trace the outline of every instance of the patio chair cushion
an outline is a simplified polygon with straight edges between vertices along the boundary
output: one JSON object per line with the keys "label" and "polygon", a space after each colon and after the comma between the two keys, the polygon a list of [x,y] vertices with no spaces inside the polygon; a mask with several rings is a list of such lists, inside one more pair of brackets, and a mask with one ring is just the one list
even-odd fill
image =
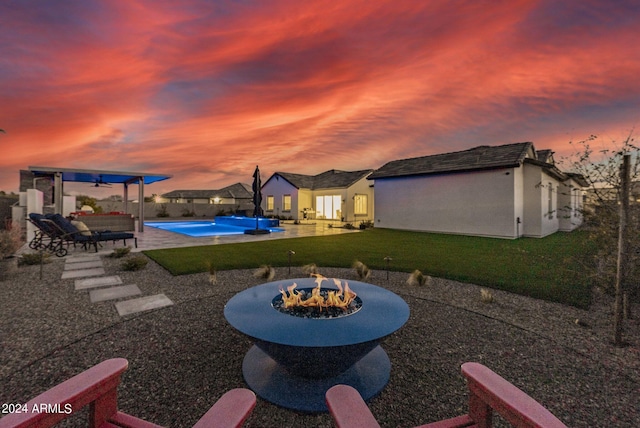
{"label": "patio chair cushion", "polygon": [[81,234],[79,229],[68,220],[60,214],[54,214],[50,215],[45,215],[45,218],[49,218],[67,235],[63,237],[65,240],[83,243],[93,243],[95,240],[90,232],[88,236]]}
{"label": "patio chair cushion", "polygon": [[86,236],[92,236],[92,234],[90,230],[86,225],[86,224],[81,221],[76,220],[72,220],[71,223],[74,226],[79,230],[81,235]]}
{"label": "patio chair cushion", "polygon": [[132,239],[136,236],[132,233],[124,232],[115,232],[107,231],[105,232],[96,232],[94,236],[98,241],[107,241],[112,240],[116,241],[121,240]]}

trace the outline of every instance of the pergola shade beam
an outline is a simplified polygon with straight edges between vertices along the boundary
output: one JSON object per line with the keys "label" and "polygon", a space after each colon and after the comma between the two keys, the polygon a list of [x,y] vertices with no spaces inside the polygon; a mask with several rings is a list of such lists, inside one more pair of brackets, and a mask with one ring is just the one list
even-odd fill
{"label": "pergola shade beam", "polygon": [[128,186],[131,184],[138,184],[139,188],[138,197],[139,201],[138,218],[138,232],[143,232],[144,228],[144,185],[153,183],[171,178],[173,175],[135,172],[115,171],[46,167],[30,166],[29,169],[35,176],[48,176],[54,178],[54,203],[56,213],[62,213],[63,190],[64,182],[80,182],[100,184],[122,184],[124,189],[124,196],[123,198],[125,210],[127,210],[128,194]]}

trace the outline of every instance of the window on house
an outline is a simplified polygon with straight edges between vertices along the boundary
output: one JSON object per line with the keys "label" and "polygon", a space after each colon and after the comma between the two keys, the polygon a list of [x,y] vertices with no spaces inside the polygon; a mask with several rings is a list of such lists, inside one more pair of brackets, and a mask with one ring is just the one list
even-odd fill
{"label": "window on house", "polygon": [[548,186],[548,215],[549,219],[553,219],[553,187],[551,183],[549,183]]}
{"label": "window on house", "polygon": [[283,211],[291,211],[291,195],[283,195]]}
{"label": "window on house", "polygon": [[366,215],[367,213],[367,208],[368,204],[367,195],[363,194],[356,194],[354,197],[354,214],[357,215]]}
{"label": "window on house", "polygon": [[267,195],[266,202],[266,210],[269,211],[273,211],[274,209],[274,196],[272,195]]}

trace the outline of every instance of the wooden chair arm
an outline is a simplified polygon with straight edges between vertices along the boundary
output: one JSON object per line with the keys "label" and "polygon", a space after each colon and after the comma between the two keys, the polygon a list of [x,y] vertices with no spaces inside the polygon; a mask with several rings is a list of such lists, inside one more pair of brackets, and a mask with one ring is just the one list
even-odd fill
{"label": "wooden chair arm", "polygon": [[225,393],[203,416],[194,426],[194,428],[239,428],[248,417],[256,404],[256,396],[253,391],[242,388],[236,388]]}
{"label": "wooden chair arm", "polygon": [[357,390],[351,386],[340,384],[332,387],[326,392],[325,397],[327,405],[337,427],[340,428],[380,428],[380,426]]}
{"label": "wooden chair arm", "polygon": [[[115,358],[103,362],[55,386],[26,403],[26,412],[10,414],[0,419],[0,428],[40,428],[53,426],[85,406],[90,405],[89,418],[89,427],[94,428],[163,428],[158,425],[140,419],[117,410],[117,389],[121,381],[122,374],[128,367],[127,359]],[[211,407],[195,426],[199,428],[239,428],[248,417],[256,404],[256,395],[248,389],[238,388],[227,392]],[[42,409],[40,405],[46,405],[47,409]]]}
{"label": "wooden chair arm", "polygon": [[467,379],[469,391],[469,414],[478,427],[491,427],[492,408],[515,427],[566,428],[566,426],[548,410],[521,390],[488,368],[478,363],[464,363],[462,367],[462,373]]}
{"label": "wooden chair arm", "polygon": [[[431,423],[416,428],[458,428],[465,427],[488,428],[492,426],[493,410],[503,417],[513,426],[519,428],[566,428],[566,426],[548,410],[521,390],[488,368],[478,363],[464,363],[461,370],[467,381],[469,392],[469,414]],[[346,385],[337,385],[326,391],[326,401],[330,412],[338,428],[379,428],[380,426],[356,389]]]}
{"label": "wooden chair arm", "polygon": [[[70,413],[75,412],[87,405],[91,404],[91,423],[98,427],[104,424],[109,416],[117,412],[117,388],[121,381],[121,375],[127,369],[128,363],[126,359],[114,358],[100,363],[87,370],[48,390],[26,403],[26,413],[12,413],[0,419],[0,428],[49,427],[68,417]],[[40,405],[49,405],[48,409],[41,409]]]}

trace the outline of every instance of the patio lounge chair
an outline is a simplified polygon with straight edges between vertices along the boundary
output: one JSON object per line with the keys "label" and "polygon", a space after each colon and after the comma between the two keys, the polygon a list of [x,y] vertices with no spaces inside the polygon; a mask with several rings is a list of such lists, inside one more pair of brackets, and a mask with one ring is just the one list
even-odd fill
{"label": "patio lounge chair", "polygon": [[54,223],[61,233],[60,238],[69,243],[78,244],[82,244],[83,248],[87,249],[92,245],[97,253],[99,242],[108,241],[116,242],[122,240],[126,246],[126,239],[133,239],[135,247],[137,248],[137,239],[133,233],[123,232],[97,231],[81,230],[60,214],[54,214],[46,217]]}
{"label": "patio lounge chair", "polygon": [[55,225],[52,225],[48,219],[46,219],[44,215],[36,213],[30,213],[27,220],[34,225],[37,229],[34,234],[34,238],[28,244],[31,249],[38,250],[43,250],[52,253],[59,257],[63,257],[67,254],[67,250],[64,246],[64,242],[58,229]]}
{"label": "patio lounge chair", "polygon": [[[99,428],[129,427],[134,428],[160,428],[159,426],[119,411],[117,401],[117,389],[121,381],[122,374],[128,367],[127,359],[115,358],[100,363],[39,395],[20,407],[26,412],[6,415],[0,419],[0,428],[34,427],[43,428],[51,427],[70,416],[85,406],[89,405],[88,426]],[[248,389],[238,388],[226,392],[204,415],[194,426],[200,428],[240,427],[249,415],[256,404],[256,395]]]}
{"label": "patio lounge chair", "polygon": [[[478,363],[469,363],[462,364],[462,374],[466,377],[469,391],[469,409],[468,414],[420,426],[415,428],[458,428],[467,427],[488,428],[492,427],[492,414],[494,410],[515,427],[566,428],[564,424],[539,403],[522,391],[488,368]],[[379,425],[356,389],[346,385],[336,385],[328,390],[326,394],[326,402],[338,428],[379,428]]]}

